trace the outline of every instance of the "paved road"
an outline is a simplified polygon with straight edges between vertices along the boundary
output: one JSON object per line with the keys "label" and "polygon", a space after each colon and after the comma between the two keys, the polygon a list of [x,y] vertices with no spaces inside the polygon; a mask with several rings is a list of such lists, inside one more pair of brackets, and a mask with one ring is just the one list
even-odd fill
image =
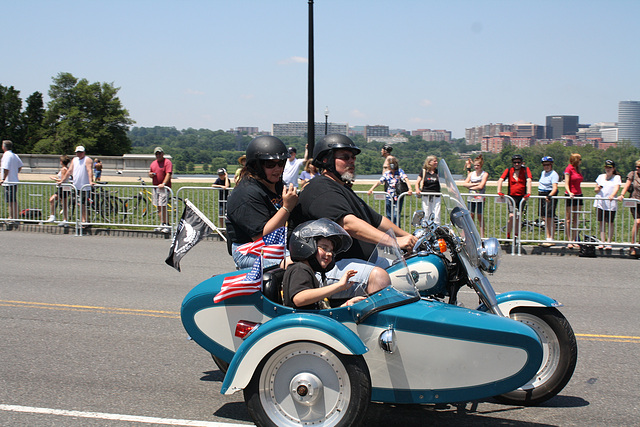
{"label": "paved road", "polygon": [[[178,315],[181,300],[193,285],[212,275],[234,269],[223,242],[202,241],[183,260],[181,274],[163,264],[170,242],[160,239],[56,235],[0,231],[0,425],[130,426],[135,424],[212,425],[207,423],[250,423],[241,395],[223,396],[219,394],[222,377],[205,351],[187,340]],[[499,424],[513,426],[583,425],[637,425],[640,418],[640,287],[638,279],[639,261],[616,258],[585,259],[572,256],[504,256],[501,268],[491,279],[498,291],[525,289],[552,295],[567,305],[563,310],[579,338],[579,360],[573,379],[561,394],[541,407],[525,408],[498,404],[492,400],[439,407],[428,405],[371,405],[366,425],[381,426],[403,424],[407,426],[444,425],[486,426]],[[463,300],[474,304],[473,294],[463,294]]]}

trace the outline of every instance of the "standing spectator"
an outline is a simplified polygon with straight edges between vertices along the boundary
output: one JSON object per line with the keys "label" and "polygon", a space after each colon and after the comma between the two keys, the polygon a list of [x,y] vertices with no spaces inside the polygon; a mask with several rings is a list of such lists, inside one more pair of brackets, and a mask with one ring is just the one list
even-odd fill
{"label": "standing spectator", "polygon": [[240,166],[238,167],[234,173],[234,182],[236,185],[239,181],[242,169],[245,166],[246,162],[246,155],[244,154],[238,158],[238,162]]}
{"label": "standing spectator", "polygon": [[76,157],[73,158],[70,166],[57,182],[59,185],[67,181],[69,177],[73,177],[72,181],[75,188],[80,195],[81,205],[82,209],[81,214],[81,221],[84,225],[87,221],[88,213],[88,205],[91,186],[95,184],[93,174],[93,162],[91,158],[86,155],[84,146],[76,146]]}
{"label": "standing spectator", "polygon": [[[285,186],[282,179],[283,172],[288,154],[287,148],[281,140],[272,136],[260,136],[253,139],[249,144],[246,151],[247,162],[241,173],[240,182],[229,195],[227,206],[227,220],[226,227],[231,254],[238,269],[248,268],[252,267],[258,255],[240,253],[238,249],[242,245],[260,240],[267,235],[286,225],[292,210],[297,205],[298,199],[297,191],[292,184]],[[265,267],[275,264],[279,261],[269,259],[264,262]]]}
{"label": "standing spectator", "polygon": [[99,160],[101,159],[95,159],[94,164],[94,178],[96,182],[100,181],[102,172],[102,168],[103,166],[101,161]]}
{"label": "standing spectator", "polygon": [[426,218],[428,218],[432,212],[434,216],[434,220],[438,225],[440,222],[441,196],[432,194],[428,195],[422,195],[421,192],[440,193],[441,189],[439,181],[437,166],[438,166],[438,159],[435,155],[431,155],[426,158],[420,174],[417,179],[415,188],[416,190],[416,194],[422,201],[422,207]]}
{"label": "standing spectator", "polygon": [[23,163],[19,157],[12,152],[13,144],[11,140],[3,140],[2,143],[3,155],[0,161],[0,183],[4,188],[6,201],[9,209],[8,214],[8,220],[18,220],[17,188],[17,184],[19,181],[18,175],[23,166]]}
{"label": "standing spectator", "polygon": [[289,147],[288,149],[289,157],[285,164],[283,175],[283,180],[286,185],[291,184],[296,188],[298,187],[298,182],[299,170],[302,165],[308,160],[308,150],[309,149],[305,148],[305,154],[304,159],[297,159],[296,157],[297,151],[295,147]]}
{"label": "standing spectator", "polygon": [[399,225],[399,220],[402,210],[403,198],[399,198],[400,194],[398,195],[396,186],[399,181],[404,181],[407,185],[409,189],[407,192],[411,196],[411,184],[408,177],[403,170],[399,168],[398,162],[396,158],[392,156],[389,156],[388,169],[374,185],[370,189],[367,194],[371,195],[376,187],[383,183],[385,187],[386,197],[386,217],[390,219],[394,224]]}
{"label": "standing spectator", "polygon": [[313,163],[313,159],[308,159],[305,164],[304,170],[300,173],[299,180],[299,185],[302,190],[308,182],[316,176],[318,172],[316,167]]}
{"label": "standing spectator", "polygon": [[558,195],[558,189],[559,175],[553,170],[554,160],[551,156],[546,156],[541,159],[543,167],[539,181],[538,191],[538,195],[545,197],[540,199],[539,210],[539,216],[545,219],[545,224],[546,242],[553,241],[556,212],[556,201],[553,197]]}
{"label": "standing spectator", "polygon": [[[621,185],[621,178],[616,169],[614,161],[610,160],[605,160],[605,173],[597,176],[595,190],[597,199],[595,203],[597,210],[597,217],[600,233],[600,239],[605,243],[611,243],[613,234],[613,223],[615,219],[615,215],[617,210],[617,201],[615,198]],[[609,245],[599,245],[598,249],[610,250],[613,248]],[[605,239],[605,226],[607,229],[607,234]]]}
{"label": "standing spectator", "polygon": [[512,156],[512,167],[505,170],[498,181],[497,190],[500,197],[505,196],[501,188],[506,178],[508,187],[507,194],[515,201],[515,207],[509,205],[509,218],[507,228],[507,238],[511,238],[510,231],[512,230],[514,214],[516,216],[515,233],[516,238],[519,234],[520,226],[520,203],[524,198],[525,202],[530,197],[531,193],[532,175],[530,170],[527,166],[523,166],[523,157],[518,154]]}
{"label": "standing spectator", "polygon": [[[578,216],[578,212],[583,205],[581,183],[583,180],[583,176],[580,171],[581,155],[577,153],[572,153],[569,160],[569,164],[564,171],[565,179],[565,196],[570,197],[566,202],[565,212],[566,216],[565,225],[565,230],[568,240],[577,241],[578,235],[578,230],[572,230],[572,228],[577,228]],[[566,246],[569,248],[579,248],[579,245],[570,243]]]}
{"label": "standing spectator", "polygon": [[[625,193],[630,192],[633,199],[640,200],[640,160],[635,161],[635,170],[630,172],[627,176],[626,181],[618,200],[623,201]],[[631,215],[635,218],[631,232],[631,243],[635,244],[637,240],[637,233],[640,227],[640,203],[637,203],[635,206],[630,208]],[[640,250],[638,250],[634,247],[631,247],[630,251],[630,255],[637,258],[640,254]]]}
{"label": "standing spectator", "polygon": [[484,200],[484,196],[482,196],[486,191],[486,184],[489,176],[488,172],[483,171],[484,160],[482,155],[480,155],[473,160],[472,164],[474,171],[469,173],[462,186],[466,187],[470,192],[477,195],[472,197],[468,204],[472,218],[475,220],[476,216],[480,225],[480,229],[481,237],[484,237],[484,229],[485,227],[483,215]]}
{"label": "standing spectator", "polygon": [[212,187],[216,188],[220,188],[223,190],[218,190],[218,208],[219,228],[224,228],[224,224],[226,213],[226,206],[229,193],[230,183],[227,173],[226,169],[220,167],[217,172],[218,177],[212,185]]}
{"label": "standing spectator", "polygon": [[[46,222],[53,222],[55,219],[55,202],[58,201],[61,206],[62,204],[63,220],[57,226],[67,226],[68,222],[68,198],[71,191],[70,187],[58,185],[56,193],[51,196],[49,200],[50,204],[50,210],[51,214]],[[51,176],[50,179],[57,181],[61,179],[65,175],[71,160],[67,155],[62,155],[60,158],[60,170],[56,176]],[[69,177],[67,177],[63,184],[69,183]]]}
{"label": "standing spectator", "polygon": [[153,203],[157,208],[161,225],[154,230],[164,233],[171,233],[171,228],[168,219],[168,212],[167,208],[169,192],[166,187],[171,188],[171,182],[173,169],[172,162],[168,159],[164,159],[164,152],[162,148],[158,146],[153,150],[156,158],[151,164],[149,174],[152,179],[152,184],[155,186],[153,190]]}
{"label": "standing spectator", "polygon": [[385,144],[381,149],[381,155],[384,159],[382,172],[384,175],[384,173],[389,171],[389,162],[391,155],[392,149],[393,149],[391,145],[387,144]]}

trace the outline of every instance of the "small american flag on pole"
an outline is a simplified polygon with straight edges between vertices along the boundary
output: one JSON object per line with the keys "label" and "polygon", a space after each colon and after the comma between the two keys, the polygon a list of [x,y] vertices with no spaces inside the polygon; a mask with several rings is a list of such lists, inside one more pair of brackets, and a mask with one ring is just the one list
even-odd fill
{"label": "small american flag on pole", "polygon": [[266,235],[261,239],[254,242],[247,243],[239,246],[237,250],[244,255],[250,254],[255,255],[261,255],[266,259],[282,259],[285,255],[285,248],[286,228],[282,227]]}
{"label": "small american flag on pole", "polygon": [[217,303],[231,297],[243,295],[249,295],[261,290],[262,286],[262,257],[258,257],[248,274],[241,274],[227,277],[222,281],[221,290],[214,298],[214,303]]}

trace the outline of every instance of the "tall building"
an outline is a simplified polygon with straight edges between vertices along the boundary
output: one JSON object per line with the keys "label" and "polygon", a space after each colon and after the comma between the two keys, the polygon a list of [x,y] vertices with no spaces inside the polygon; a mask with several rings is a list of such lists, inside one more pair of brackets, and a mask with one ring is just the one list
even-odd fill
{"label": "tall building", "polygon": [[479,144],[483,143],[483,137],[489,137],[498,136],[502,132],[507,132],[512,130],[513,126],[500,123],[495,124],[491,123],[489,124],[465,129],[465,138],[468,145]]}
{"label": "tall building", "polygon": [[640,101],[619,101],[618,120],[619,140],[630,140],[636,147],[640,147]]}
{"label": "tall building", "polygon": [[369,125],[365,126],[365,138],[376,137],[382,136],[383,137],[389,136],[390,134],[389,130],[389,126],[383,125],[378,125],[370,126],[372,125]]}
{"label": "tall building", "polygon": [[558,139],[565,135],[576,135],[578,128],[579,116],[569,116],[560,115],[556,116],[546,116],[546,139]]}

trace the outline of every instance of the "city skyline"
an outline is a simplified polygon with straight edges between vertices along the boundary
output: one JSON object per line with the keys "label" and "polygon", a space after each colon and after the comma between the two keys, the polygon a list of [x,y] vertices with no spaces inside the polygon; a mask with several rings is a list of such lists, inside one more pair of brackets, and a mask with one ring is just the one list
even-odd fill
{"label": "city skyline", "polygon": [[[387,125],[393,129],[445,129],[462,139],[466,128],[494,122],[544,124],[546,115],[578,115],[583,123],[616,122],[618,101],[640,99],[640,59],[629,49],[640,34],[634,19],[640,15],[640,2],[628,0],[543,1],[455,0],[448,2],[408,0],[402,2],[317,0],[314,5],[315,45],[315,121],[323,121],[325,108],[329,107],[329,122],[356,125]],[[306,120],[307,86],[307,0],[190,1],[148,0],[128,1],[32,0],[3,4],[4,15],[13,17],[4,24],[5,38],[0,84],[17,88],[23,101],[36,90],[46,95],[53,77],[64,71],[93,82],[109,82],[120,88],[119,96],[137,126],[222,129],[250,126],[269,131],[272,124]]]}

